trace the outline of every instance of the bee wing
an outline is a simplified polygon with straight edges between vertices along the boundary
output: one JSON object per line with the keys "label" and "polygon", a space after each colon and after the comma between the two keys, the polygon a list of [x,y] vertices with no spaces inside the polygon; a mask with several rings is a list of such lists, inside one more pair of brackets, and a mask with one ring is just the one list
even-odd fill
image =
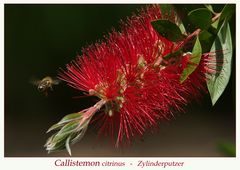
{"label": "bee wing", "polygon": [[58,79],[53,79],[53,80],[52,84],[57,85],[62,81]]}
{"label": "bee wing", "polygon": [[41,81],[41,80],[33,78],[31,78],[29,82],[29,83],[33,85],[38,86]]}

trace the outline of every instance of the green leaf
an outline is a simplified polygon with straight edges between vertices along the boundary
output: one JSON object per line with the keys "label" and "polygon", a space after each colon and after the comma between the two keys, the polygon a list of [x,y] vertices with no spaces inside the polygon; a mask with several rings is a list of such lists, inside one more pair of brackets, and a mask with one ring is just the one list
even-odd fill
{"label": "green leaf", "polygon": [[221,20],[219,21],[224,20],[228,21],[231,17],[232,15],[235,11],[235,5],[231,4],[226,4],[228,5],[225,5],[221,13],[220,19]]}
{"label": "green leaf", "polygon": [[49,153],[57,151],[64,150],[65,148],[65,143],[63,139],[62,141],[54,142],[56,143],[51,143],[51,145],[47,146],[46,150],[48,150],[48,154]]}
{"label": "green leaf", "polygon": [[192,54],[187,64],[185,69],[183,71],[180,78],[180,83],[183,83],[188,77],[197,67],[198,66],[201,59],[202,54],[202,50],[200,42],[198,37],[197,36],[192,52]]}
{"label": "green leaf", "polygon": [[65,146],[70,156],[71,156],[71,149],[69,144],[71,137],[72,136],[69,136],[66,141],[65,144]]}
{"label": "green leaf", "polygon": [[74,120],[81,119],[82,115],[82,112],[77,112],[79,113],[75,113],[69,114],[64,117],[60,120],[58,124],[66,123]]}
{"label": "green leaf", "polygon": [[201,43],[202,51],[202,53],[208,53],[210,50],[213,42],[216,36],[217,32],[215,33],[204,30],[202,31],[201,31],[199,35],[199,39]]}
{"label": "green leaf", "polygon": [[219,143],[218,148],[225,156],[235,157],[236,155],[236,148],[234,144],[229,142],[225,142],[223,143]]}
{"label": "green leaf", "polygon": [[204,8],[198,8],[200,9],[196,9],[188,13],[188,17],[190,21],[191,22],[198,28],[205,29],[209,29],[207,28],[211,25],[212,21],[212,15],[211,13],[208,9]]}
{"label": "green leaf", "polygon": [[74,113],[67,115],[61,119],[58,123],[51,126],[47,131],[47,133],[53,130],[57,130],[64,126],[66,124],[72,121],[77,120],[82,118],[82,113],[80,112],[76,113]]}
{"label": "green leaf", "polygon": [[231,4],[226,4],[228,5],[225,5],[221,12],[221,14],[219,18],[213,23],[212,24],[212,25],[214,28],[219,30],[219,29],[221,25],[224,20],[229,21],[233,14],[234,12],[235,14],[235,5]]}
{"label": "green leaf", "polygon": [[47,148],[45,149],[48,150],[48,153],[55,151],[61,150],[65,149],[64,140],[53,141],[55,140],[54,139],[57,133],[55,134],[48,138],[48,139],[45,145],[43,145]]}
{"label": "green leaf", "polygon": [[212,7],[212,5],[208,4],[203,5],[210,11],[214,14],[215,13]]}
{"label": "green leaf", "polygon": [[[207,78],[207,84],[209,92],[211,97],[212,103],[212,105],[214,105],[222,94],[226,87],[229,81],[231,73],[232,52],[232,44],[230,28],[228,22],[225,20],[222,25],[212,46],[211,51],[211,52],[222,51],[222,52],[223,53],[214,55],[213,62],[215,59],[215,66],[211,69],[217,70],[215,74],[206,74]],[[223,62],[220,66],[218,62],[216,62],[217,61],[221,61]]]}
{"label": "green leaf", "polygon": [[204,30],[200,33],[199,38],[200,41],[205,40],[209,40],[212,36],[212,34],[205,30]]}
{"label": "green leaf", "polygon": [[79,121],[73,121],[71,122],[70,122],[63,127],[59,132],[58,134],[70,133],[74,131],[79,125]]}
{"label": "green leaf", "polygon": [[174,42],[181,40],[183,37],[183,36],[179,27],[175,24],[168,20],[155,20],[157,21],[152,21],[151,23],[154,29],[161,35],[167,39],[171,41],[175,41]]}
{"label": "green leaf", "polygon": [[88,126],[85,126],[80,130],[73,136],[72,135],[71,143],[73,144],[82,139],[85,134],[85,133],[87,130]]}
{"label": "green leaf", "polygon": [[163,57],[164,60],[168,60],[174,57],[176,57],[182,54],[183,53],[183,49],[181,47],[180,49],[174,52],[168,54]]}
{"label": "green leaf", "polygon": [[179,25],[179,29],[180,29],[182,34],[186,34],[186,30],[183,23],[179,18],[177,21],[177,25]]}
{"label": "green leaf", "polygon": [[82,113],[80,112],[76,113],[69,114],[62,118],[58,123],[53,125],[48,129],[47,133],[53,130],[57,130],[64,126],[65,124],[75,120],[81,119],[82,117]]}
{"label": "green leaf", "polygon": [[53,125],[47,130],[46,134],[47,133],[53,130],[57,130],[64,126],[63,122],[62,124],[57,124],[59,123]]}
{"label": "green leaf", "polygon": [[73,122],[71,122],[67,124],[63,127],[62,128],[54,137],[52,140],[52,143],[57,143],[57,142],[66,140],[66,139],[70,134],[76,132],[77,130],[77,126],[78,128],[79,122],[77,121]]}
{"label": "green leaf", "polygon": [[219,17],[216,21],[211,24],[211,26],[215,29],[219,28],[218,27],[218,23],[219,24],[220,19]]}
{"label": "green leaf", "polygon": [[173,5],[169,4],[161,4],[160,6],[159,4],[161,11],[162,19],[166,19],[167,20],[172,17],[173,14],[176,21],[176,25],[177,24],[182,34],[186,33],[186,30],[179,16],[176,11],[175,7]]}
{"label": "green leaf", "polygon": [[47,139],[47,141],[44,146],[46,147],[50,145],[51,145],[53,139],[56,134],[55,134],[51,136]]}

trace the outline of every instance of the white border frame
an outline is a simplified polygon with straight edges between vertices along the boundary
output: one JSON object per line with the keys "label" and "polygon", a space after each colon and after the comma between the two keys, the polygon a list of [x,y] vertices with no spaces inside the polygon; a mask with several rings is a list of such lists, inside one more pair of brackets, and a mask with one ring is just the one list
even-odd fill
{"label": "white border frame", "polygon": [[[74,169],[78,168],[85,169],[101,169],[110,168],[111,170],[116,169],[143,169],[143,168],[136,166],[139,160],[164,161],[162,162],[171,161],[175,161],[184,162],[184,166],[178,168],[185,170],[201,170],[206,169],[227,170],[225,169],[233,170],[240,169],[239,148],[239,128],[240,130],[239,120],[240,104],[239,102],[240,92],[238,88],[240,84],[239,83],[239,78],[240,68],[238,65],[240,62],[239,53],[240,45],[238,41],[239,33],[239,18],[238,18],[240,9],[238,4],[236,0],[225,1],[221,0],[215,1],[209,1],[203,0],[200,2],[195,0],[189,1],[170,0],[166,1],[161,1],[143,0],[145,1],[135,0],[130,1],[128,0],[114,1],[110,0],[100,1],[85,0],[81,1],[77,0],[62,1],[50,0],[35,1],[27,0],[22,1],[14,0],[6,0],[0,3],[0,52],[1,56],[0,65],[0,76],[1,80],[0,87],[0,94],[2,94],[0,98],[1,102],[0,103],[1,112],[0,119],[0,151],[1,155],[0,162],[0,169],[6,170],[21,169],[27,170],[38,169],[44,170],[51,169],[63,169],[61,168]],[[221,157],[165,157],[99,157],[86,157],[75,158],[63,157],[60,159],[68,159],[84,161],[98,161],[102,162],[107,161],[124,161],[127,165],[123,167],[59,167],[55,166],[55,162],[59,157],[56,158],[52,157],[25,157],[27,158],[19,157],[4,157],[4,4],[6,3],[202,3],[232,3],[236,4],[236,146],[237,154],[235,158]],[[145,167],[145,169],[158,169],[163,167]],[[166,167],[169,169],[175,169],[178,167]]]}

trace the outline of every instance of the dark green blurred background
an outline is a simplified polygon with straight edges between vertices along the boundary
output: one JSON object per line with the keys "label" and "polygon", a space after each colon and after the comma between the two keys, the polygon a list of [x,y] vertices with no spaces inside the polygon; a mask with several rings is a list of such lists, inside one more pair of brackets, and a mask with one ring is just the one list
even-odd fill
{"label": "dark green blurred background", "polygon": [[[29,83],[32,77],[41,78],[48,75],[56,77],[58,69],[74,59],[77,53],[81,54],[81,48],[93,43],[103,38],[114,26],[118,31],[120,18],[124,20],[145,5],[5,5],[5,156],[67,156],[66,152],[59,152],[48,155],[43,146],[46,140],[49,135],[45,133],[47,129],[65,115],[74,112],[78,111],[94,104],[94,99],[90,98],[78,99],[72,97],[81,95],[82,93],[63,84],[55,87],[53,92],[47,97],[39,93],[35,87]],[[90,128],[83,140],[73,146],[72,148],[74,156],[227,156],[218,148],[219,144],[227,142],[235,145],[235,63],[234,61],[233,73],[229,84],[223,95],[214,107],[211,107],[209,96],[205,97],[202,104],[194,104],[188,107],[187,113],[177,115],[175,120],[168,122],[161,122],[159,131],[153,134],[149,133],[144,136],[144,140],[136,140],[133,145],[127,148],[116,149],[106,141],[99,143],[96,137],[96,133],[94,129]],[[235,35],[235,17],[231,22],[232,34]],[[216,5],[216,8],[221,8],[223,5]],[[235,36],[233,40],[235,43]]]}

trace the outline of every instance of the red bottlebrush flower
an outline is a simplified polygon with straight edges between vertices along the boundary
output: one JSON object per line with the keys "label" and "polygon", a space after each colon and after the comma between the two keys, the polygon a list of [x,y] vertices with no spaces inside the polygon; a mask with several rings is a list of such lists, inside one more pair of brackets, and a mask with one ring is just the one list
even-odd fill
{"label": "red bottlebrush flower", "polygon": [[[98,43],[83,50],[83,54],[67,65],[67,70],[60,73],[59,78],[65,81],[71,86],[79,90],[87,92],[91,95],[99,97],[101,104],[98,104],[99,113],[95,114],[99,127],[99,135],[107,134],[116,137],[116,146],[118,146],[124,141],[128,142],[136,135],[143,135],[147,129],[157,126],[159,121],[163,119],[170,119],[176,111],[184,111],[184,106],[191,102],[194,98],[198,100],[201,96],[202,92],[206,92],[205,80],[206,64],[208,54],[203,55],[199,64],[195,71],[182,83],[180,83],[180,77],[188,61],[190,53],[181,53],[178,57],[168,60],[164,59],[164,56],[178,50],[183,42],[173,42],[163,37],[155,31],[150,22],[164,17],[158,5],[153,5],[148,7],[138,15],[133,16],[123,23],[121,32],[113,31],[102,43]],[[88,112],[87,118],[92,117],[97,111],[91,108],[92,112]],[[175,19],[170,17],[173,21]]]}

